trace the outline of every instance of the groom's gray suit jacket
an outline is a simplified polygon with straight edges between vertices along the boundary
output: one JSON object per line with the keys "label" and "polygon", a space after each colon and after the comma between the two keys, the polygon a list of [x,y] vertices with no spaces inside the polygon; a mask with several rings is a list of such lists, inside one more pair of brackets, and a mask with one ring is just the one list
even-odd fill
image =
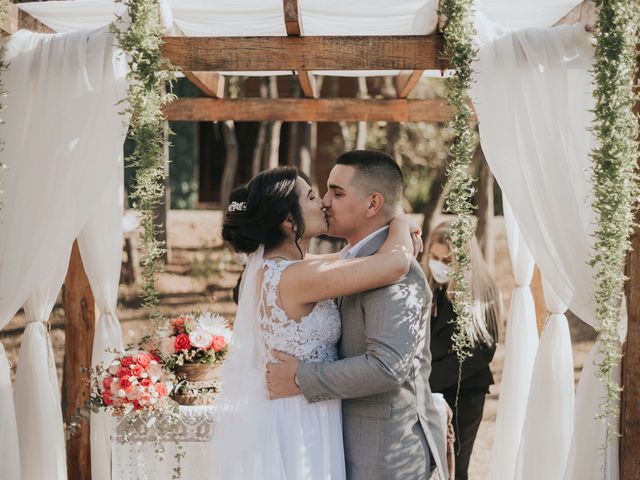
{"label": "groom's gray suit jacket", "polygon": [[[419,264],[414,260],[407,275],[395,284],[351,296],[338,299],[342,322],[342,336],[339,347],[340,360],[332,363],[305,363],[298,367],[297,380],[304,395],[310,403],[332,399],[342,399],[344,440],[347,475],[348,480],[420,480],[429,478],[429,450],[433,454],[440,480],[448,479],[445,445],[445,435],[432,397],[428,380],[431,370],[431,356],[429,346],[429,328],[431,293]],[[384,230],[361,247],[358,257],[372,255],[379,249],[388,234]]]}

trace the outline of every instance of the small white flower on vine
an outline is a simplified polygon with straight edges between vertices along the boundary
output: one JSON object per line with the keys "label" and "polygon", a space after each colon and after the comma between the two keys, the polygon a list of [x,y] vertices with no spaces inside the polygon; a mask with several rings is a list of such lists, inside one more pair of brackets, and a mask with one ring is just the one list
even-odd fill
{"label": "small white flower on vine", "polygon": [[229,205],[228,210],[229,212],[242,211],[246,211],[247,206],[245,202],[238,202],[234,201]]}

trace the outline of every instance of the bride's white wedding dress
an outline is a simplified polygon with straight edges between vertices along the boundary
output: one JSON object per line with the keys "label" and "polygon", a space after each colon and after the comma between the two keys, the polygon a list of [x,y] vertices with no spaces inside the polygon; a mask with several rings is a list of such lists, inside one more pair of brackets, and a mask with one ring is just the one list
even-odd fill
{"label": "bride's white wedding dress", "polygon": [[[344,454],[342,435],[341,403],[338,399],[309,404],[302,395],[276,400],[268,400],[264,376],[266,361],[271,360],[269,350],[278,350],[294,356],[302,362],[328,362],[337,360],[337,343],[340,336],[341,322],[337,306],[330,300],[318,302],[309,314],[297,320],[290,319],[279,305],[279,285],[282,272],[294,262],[261,259],[262,252],[257,252],[245,270],[245,275],[253,276],[241,288],[237,321],[246,320],[234,329],[234,338],[230,356],[223,366],[223,387],[214,442],[214,463],[220,470],[214,477],[239,480],[341,480],[345,478]],[[247,293],[253,284],[260,293],[258,299]],[[248,319],[251,311],[257,312],[252,321]]]}

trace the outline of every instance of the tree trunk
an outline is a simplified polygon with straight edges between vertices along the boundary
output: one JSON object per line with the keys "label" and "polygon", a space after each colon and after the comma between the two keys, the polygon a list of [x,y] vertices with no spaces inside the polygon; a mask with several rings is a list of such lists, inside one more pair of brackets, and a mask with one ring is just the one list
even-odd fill
{"label": "tree trunk", "polygon": [[[365,149],[366,145],[367,129],[367,122],[362,121],[358,123],[356,139],[356,143],[355,148],[359,150]],[[369,98],[368,93],[366,81],[366,77],[358,77],[358,98],[364,99]]]}
{"label": "tree trunk", "polygon": [[341,135],[343,143],[343,151],[348,151],[353,149],[353,145],[349,128],[346,121],[340,121],[339,126],[341,131]]}
{"label": "tree trunk", "polygon": [[[262,121],[260,123],[257,137],[253,152],[251,173],[252,177],[257,175],[261,169],[262,160],[264,153],[264,149],[266,141],[266,137],[268,122]],[[268,84],[269,80],[266,78],[261,81],[259,90],[261,98],[269,98]]]}
{"label": "tree trunk", "polygon": [[494,234],[492,226],[492,222],[494,217],[494,191],[493,193],[494,181],[493,176],[486,161],[485,157],[479,145],[475,153],[479,166],[479,180],[476,200],[478,207],[478,222],[476,234],[481,251],[490,270],[494,269]]}
{"label": "tree trunk", "polygon": [[[432,224],[433,219],[435,215],[439,215],[442,209],[444,198],[446,178],[446,170],[444,166],[435,171],[435,177],[431,183],[430,197],[423,211],[422,237],[425,248]],[[418,259],[420,262],[424,254],[428,254],[428,252],[424,252],[418,255]]]}
{"label": "tree trunk", "polygon": [[[266,168],[271,169],[277,167],[279,164],[279,156],[280,138],[282,122],[280,121],[275,121],[270,124],[269,137],[269,147]],[[277,77],[273,76],[269,78],[269,98],[278,98]]]}
{"label": "tree trunk", "polygon": [[[387,123],[386,129],[387,133],[387,145],[386,152],[395,160],[398,165],[402,166],[402,158],[399,152],[398,146],[400,137],[400,124],[396,122]],[[381,92],[384,98],[397,98],[397,90],[394,84],[394,77],[386,76],[388,77],[384,77],[384,84]]]}
{"label": "tree trunk", "polygon": [[222,129],[226,152],[225,157],[225,163],[222,175],[220,201],[224,212],[229,204],[229,196],[235,185],[235,181],[238,168],[239,159],[239,155],[237,139],[235,131],[235,126],[233,121],[225,121],[222,125]]}

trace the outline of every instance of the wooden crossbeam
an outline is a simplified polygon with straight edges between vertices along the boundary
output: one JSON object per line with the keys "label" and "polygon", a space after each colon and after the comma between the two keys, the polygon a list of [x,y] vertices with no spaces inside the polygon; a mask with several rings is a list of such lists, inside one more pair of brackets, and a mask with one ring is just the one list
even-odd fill
{"label": "wooden crossbeam", "polygon": [[397,93],[398,98],[407,98],[408,96],[418,83],[423,74],[424,70],[416,70],[409,74],[401,74],[397,76],[395,80]]}
{"label": "wooden crossbeam", "polygon": [[29,30],[29,31],[41,33],[55,33],[55,31],[27,12],[19,8],[19,6],[12,4],[9,7],[3,23],[0,28],[5,34],[12,34],[21,29]]}
{"label": "wooden crossbeam", "polygon": [[330,70],[440,70],[448,68],[442,56],[444,41],[440,34],[424,36],[351,36],[246,37],[164,37],[163,55],[184,71],[235,71]]}
{"label": "wooden crossbeam", "polygon": [[183,72],[188,79],[207,96],[215,98],[223,98],[224,94],[225,80],[223,75],[212,72]]}
{"label": "wooden crossbeam", "polygon": [[373,99],[332,98],[328,99],[310,99],[298,98],[270,99],[248,98],[229,100],[202,98],[181,98],[166,106],[164,113],[170,121],[222,121],[226,120],[245,121],[324,122],[353,121],[423,122],[438,123],[446,122],[451,117],[451,110],[444,102],[437,100]]}
{"label": "wooden crossbeam", "polygon": [[[299,12],[300,12],[298,0],[283,0],[284,13],[286,30],[289,37],[297,37],[303,35],[303,27]],[[301,89],[305,97],[310,98],[318,98],[318,92],[316,80],[311,72],[304,70],[298,70],[297,74]]]}
{"label": "wooden crossbeam", "polygon": [[298,36],[302,35],[302,28],[301,24],[300,19],[298,0],[283,0],[283,5],[285,25],[288,36]]}

